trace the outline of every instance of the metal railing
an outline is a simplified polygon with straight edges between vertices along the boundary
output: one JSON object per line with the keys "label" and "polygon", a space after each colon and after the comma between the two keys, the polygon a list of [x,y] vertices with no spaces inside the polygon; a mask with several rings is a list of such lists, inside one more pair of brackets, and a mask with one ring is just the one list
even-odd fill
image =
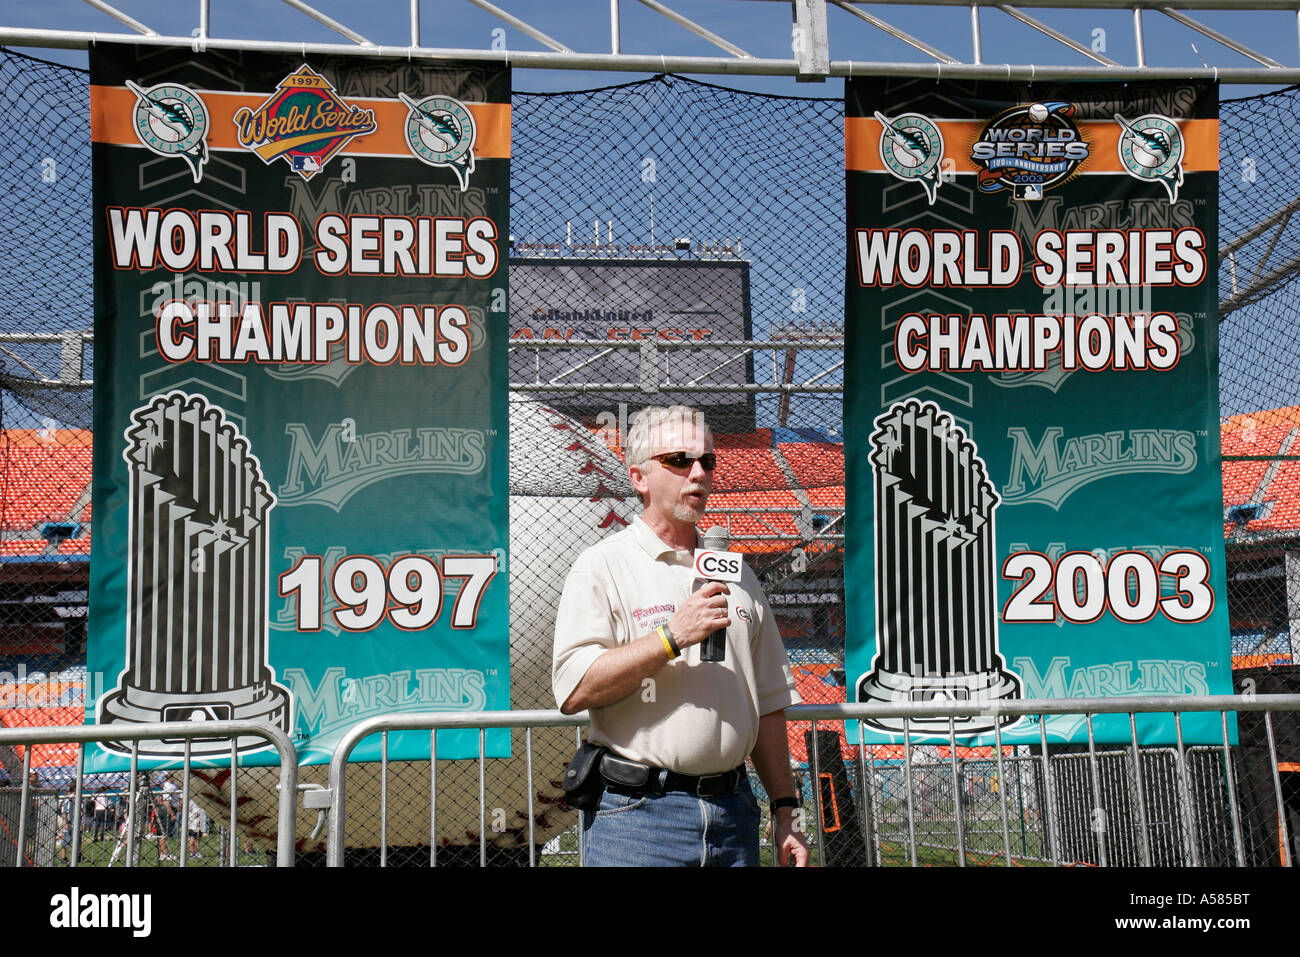
{"label": "metal railing", "polygon": [[[236,743],[240,736],[263,738],[275,748],[279,756],[277,866],[293,867],[297,787],[297,752],[285,731],[265,721],[211,721],[201,722],[148,723],[129,726],[120,724],[73,727],[60,726],[0,729],[0,747],[23,747],[22,774],[16,830],[12,837],[16,852],[13,866],[21,867],[28,862],[27,850],[33,810],[32,745],[78,743],[73,793],[59,798],[71,798],[70,859],[74,867],[80,862],[84,812],[85,746],[87,742],[131,742],[124,842],[127,864],[138,863],[140,842],[145,839],[144,795],[140,793],[139,742],[182,739],[185,743],[181,771],[183,782],[181,790],[179,865],[187,867],[189,854],[184,832],[190,818],[191,743],[196,739],[231,739],[231,768],[237,765]],[[237,774],[230,775],[230,825],[229,860],[232,867],[238,863]]]}
{"label": "metal railing", "polygon": [[[786,710],[787,721],[811,724],[813,741],[828,723],[875,718],[905,718],[901,740],[885,758],[859,725],[857,747],[847,762],[854,804],[861,825],[861,846],[853,862],[868,865],[933,863],[1027,865],[1245,866],[1257,856],[1243,819],[1240,747],[1230,733],[1228,713],[1260,713],[1277,831],[1281,863],[1293,865],[1292,841],[1280,775],[1274,713],[1300,710],[1300,695],[1154,697],[853,705],[802,705]],[[228,721],[112,726],[0,729],[0,746],[25,746],[13,839],[16,866],[54,862],[55,847],[67,848],[74,864],[80,859],[85,801],[85,741],[132,741],[123,838],[128,863],[138,863],[147,817],[140,812],[155,795],[140,793],[139,742],[164,738],[186,740],[179,821],[190,822],[190,740],[256,735],[274,745],[280,758],[276,865],[293,867],[298,755],[284,732],[266,723]],[[488,833],[486,731],[490,728],[522,728],[528,798],[526,839],[529,866],[537,866],[544,839],[534,831],[535,774],[558,778],[559,769],[534,767],[533,729],[573,727],[577,744],[588,715],[540,711],[421,713],[371,718],[354,726],[337,745],[328,768],[328,788],[304,792],[304,807],[328,811],[327,865],[344,866],[349,758],[361,740],[381,736],[378,805],[353,810],[379,814],[379,827],[360,842],[379,845],[379,866],[388,866],[390,796],[388,735],[392,732],[427,731],[430,750],[428,790],[429,865],[439,864],[438,729],[477,729],[478,864],[488,864]],[[983,751],[967,746],[956,728],[957,719],[982,715],[1013,716],[1082,715],[1088,730],[1087,748],[1049,743],[1045,723],[1037,745],[1003,743],[1000,722]],[[816,864],[841,863],[828,858],[828,837],[839,825],[828,821],[821,748],[810,747],[804,802]],[[73,787],[66,794],[34,787],[32,745],[79,742]],[[1183,743],[1182,715],[1199,712],[1219,713],[1222,739],[1216,746]],[[1131,739],[1127,747],[1095,741],[1091,719],[1104,714],[1128,714]],[[1137,715],[1172,714],[1175,743],[1143,746],[1137,732]],[[232,867],[238,863],[237,791],[232,775],[228,851]],[[949,718],[947,736],[933,732],[934,718]],[[401,793],[425,795],[424,785],[407,781]],[[183,829],[179,849],[181,867],[188,863]],[[907,722],[927,721],[919,732]]]}
{"label": "metal railing", "polygon": [[[581,727],[589,722],[585,711],[568,717],[557,710],[508,711],[457,713],[419,713],[374,717],[357,724],[346,733],[336,746],[330,761],[327,790],[312,792],[305,796],[306,807],[329,807],[327,839],[327,866],[343,867],[346,836],[346,770],[349,756],[361,741],[377,733],[381,734],[380,809],[380,867],[387,864],[388,733],[392,731],[430,731],[430,819],[430,866],[436,866],[438,849],[437,792],[437,729],[479,729],[478,781],[479,826],[478,831],[480,866],[487,864],[486,749],[485,731],[490,728],[524,728],[525,732],[529,866],[536,866],[534,779],[532,729],[539,727]],[[580,743],[581,734],[578,730],[574,744]]]}
{"label": "metal railing", "polygon": [[[1045,724],[1040,723],[1041,739],[1032,758],[1007,754],[999,724],[995,724],[992,762],[999,782],[1008,781],[1007,766],[1013,762],[1033,762],[1034,805],[1042,821],[1039,851],[1020,856],[1041,859],[1044,845],[1050,865],[1068,863],[1065,844],[1078,844],[1079,807],[1084,809],[1099,865],[1111,865],[1112,836],[1108,810],[1118,796],[1131,803],[1137,859],[1121,860],[1146,866],[1177,864],[1207,865],[1204,825],[1208,817],[1221,822],[1225,812],[1232,832],[1232,862],[1246,867],[1246,850],[1227,715],[1232,712],[1263,712],[1281,848],[1291,847],[1278,764],[1278,754],[1272,719],[1273,712],[1300,710],[1300,695],[1262,695],[1254,696],[1151,696],[982,702],[927,702],[869,705],[802,705],[786,710],[787,721],[812,721],[814,736],[819,722],[891,717],[911,719],[944,717],[1080,715],[1085,718],[1088,736],[1087,753],[1052,755]],[[913,867],[918,865],[918,823],[925,816],[915,808],[915,757],[922,748],[933,749],[933,730],[914,732],[905,720],[902,745],[906,793],[905,831],[907,859]],[[1211,754],[1221,761],[1223,808],[1195,802],[1193,759]],[[1223,743],[1212,748],[1184,746],[1181,715],[1192,712],[1219,712]],[[1092,717],[1103,714],[1128,714],[1131,740],[1125,751],[1098,752]],[[1177,746],[1144,749],[1137,738],[1137,714],[1173,714]],[[863,803],[863,817],[868,823],[879,818],[882,808],[872,806],[879,791],[873,778],[877,762],[866,758],[870,748],[859,722],[857,777],[858,792],[871,798]],[[1001,786],[995,803],[1005,866],[1014,866],[1007,787]],[[1129,764],[1129,794],[1103,785],[1102,760],[1122,754]],[[949,784],[954,795],[961,794],[960,734],[950,719],[947,739]],[[965,816],[960,806],[955,809],[951,844],[958,866],[966,866],[970,849]],[[1162,847],[1150,831],[1154,823],[1177,837],[1178,854],[1156,860],[1153,851]],[[869,824],[862,832],[867,863],[881,860],[880,831]],[[1163,762],[1164,785],[1146,770],[1147,762]],[[1064,761],[1082,764],[1084,773],[1067,780]],[[813,779],[821,777],[815,750],[809,754]],[[1293,853],[1282,853],[1283,864],[1292,866]],[[1153,821],[1153,812],[1174,817]],[[819,844],[819,863],[826,863]],[[916,733],[925,743],[913,742]]]}
{"label": "metal railing", "polygon": [[[1022,0],[1014,5],[997,0],[877,0],[898,10],[904,7],[952,6],[969,8],[969,40],[958,53],[942,50],[897,25],[844,0],[830,0],[832,6],[854,18],[836,17],[837,49],[860,50],[874,38],[869,26],[907,45],[924,58],[891,62],[832,58],[827,0],[795,0],[790,34],[782,30],[775,38],[794,56],[758,57],[657,0],[641,0],[642,4],[720,49],[724,55],[685,55],[663,47],[648,53],[623,53],[619,0],[609,0],[609,52],[579,52],[488,0],[468,1],[547,48],[543,50],[492,48],[437,48],[422,46],[419,0],[409,0],[409,33],[389,45],[378,44],[301,0],[284,1],[330,29],[348,42],[304,42],[301,36],[270,40],[218,37],[210,33],[209,0],[199,0],[197,25],[192,31],[168,36],[101,0],[92,2],[128,29],[115,32],[66,29],[59,13],[35,14],[35,26],[0,26],[0,43],[80,49],[107,40],[159,46],[184,46],[197,50],[281,50],[299,55],[389,56],[505,62],[516,68],[787,76],[806,79],[873,74],[966,79],[991,78],[1021,81],[1172,79],[1203,77],[1223,82],[1254,83],[1293,82],[1300,72],[1191,16],[1190,11],[1280,11],[1296,14],[1300,30],[1300,4],[1295,0]],[[1252,61],[1251,67],[1210,65],[1169,67],[1148,65],[1144,14],[1158,13]],[[1017,7],[1059,7],[1076,11],[1130,11],[1134,63],[1122,63],[1079,41]],[[985,37],[998,37],[1012,21],[1046,39],[1019,45],[1030,62],[998,63],[985,60]],[[960,30],[951,19],[925,10],[931,22]],[[580,18],[601,17],[601,3],[591,2]]]}
{"label": "metal railing", "polygon": [[[922,847],[952,852],[959,867],[973,854],[988,854],[1010,867],[1022,862],[1058,865],[1084,860],[1105,865],[1151,866],[1247,864],[1247,842],[1238,795],[1237,768],[1227,714],[1262,711],[1267,735],[1274,806],[1284,808],[1272,712],[1300,710],[1300,695],[1105,698],[857,705],[801,705],[786,710],[786,722],[811,722],[815,741],[819,723],[870,718],[931,719],[937,717],[1080,715],[1088,730],[1087,751],[1060,753],[1062,746],[1048,742],[1045,724],[1032,754],[1025,744],[1005,745],[996,729],[990,757],[962,757],[962,738],[950,720],[946,760],[933,760],[934,731],[915,732],[904,723],[902,761],[875,759],[860,726],[853,787],[863,829],[862,863],[880,865],[901,845],[905,861],[916,867]],[[534,782],[532,729],[543,727],[583,727],[586,713],[566,717],[557,711],[454,713],[419,713],[372,718],[353,727],[336,746],[330,765],[328,790],[311,794],[312,806],[329,808],[327,865],[343,866],[347,836],[346,777],[349,755],[364,738],[382,734],[379,816],[380,865],[385,867],[388,808],[388,733],[398,731],[430,732],[429,864],[438,864],[437,729],[478,729],[479,865],[488,863],[485,736],[486,728],[525,728],[529,866],[537,866],[537,842],[532,831]],[[1193,712],[1219,712],[1222,744],[1184,746],[1181,715]],[[1137,714],[1172,714],[1177,741],[1173,746],[1142,746],[1137,738]],[[1093,734],[1093,715],[1128,714],[1132,740],[1127,748],[1108,745],[1100,750]],[[815,806],[816,833],[811,834],[816,863],[827,864],[823,804],[815,794],[804,797]],[[980,770],[994,770],[996,785],[978,802],[973,782]],[[816,783],[823,778],[816,747],[809,750],[809,778]],[[1291,846],[1285,813],[1278,816],[1281,847]],[[1231,845],[1220,838],[1230,829]],[[931,787],[918,787],[928,777]]]}

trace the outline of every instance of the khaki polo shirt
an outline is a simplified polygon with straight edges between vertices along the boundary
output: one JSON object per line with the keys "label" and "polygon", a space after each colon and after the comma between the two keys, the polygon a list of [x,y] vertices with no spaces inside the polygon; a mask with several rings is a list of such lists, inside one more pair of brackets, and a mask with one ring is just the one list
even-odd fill
{"label": "khaki polo shirt", "polygon": [[[728,610],[730,616],[725,662],[701,662],[699,644],[685,649],[681,657],[665,664],[643,687],[618,703],[591,710],[592,740],[634,760],[688,774],[709,774],[735,767],[749,755],[757,740],[760,717],[800,702],[771,609],[752,570],[746,565],[741,583],[729,583]],[[668,547],[639,516],[629,527],[587,549],[579,556],[566,580],[556,618],[552,681],[557,704],[562,706],[596,658],[607,649],[631,642],[668,622],[698,584],[693,571],[693,553]]]}

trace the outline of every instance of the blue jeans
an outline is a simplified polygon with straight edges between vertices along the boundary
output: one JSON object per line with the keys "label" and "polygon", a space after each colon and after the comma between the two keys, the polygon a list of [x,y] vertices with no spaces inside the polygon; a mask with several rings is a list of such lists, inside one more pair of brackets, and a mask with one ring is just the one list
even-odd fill
{"label": "blue jeans", "polygon": [[735,793],[703,799],[680,791],[635,798],[607,791],[602,796],[599,810],[584,812],[581,819],[585,866],[709,866],[732,867],[759,865],[760,811],[747,779]]}

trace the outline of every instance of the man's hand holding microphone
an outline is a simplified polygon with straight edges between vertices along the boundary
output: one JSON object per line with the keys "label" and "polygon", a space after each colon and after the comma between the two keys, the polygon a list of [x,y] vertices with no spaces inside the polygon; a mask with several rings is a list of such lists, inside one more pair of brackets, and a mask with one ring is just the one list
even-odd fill
{"label": "man's hand holding microphone", "polygon": [[667,625],[680,649],[702,643],[700,661],[725,661],[726,636],[730,621],[727,596],[731,593],[725,582],[739,582],[743,571],[743,555],[728,551],[729,533],[725,527],[713,526],[704,533],[700,548],[694,552],[694,565],[697,581],[703,582],[688,598]]}

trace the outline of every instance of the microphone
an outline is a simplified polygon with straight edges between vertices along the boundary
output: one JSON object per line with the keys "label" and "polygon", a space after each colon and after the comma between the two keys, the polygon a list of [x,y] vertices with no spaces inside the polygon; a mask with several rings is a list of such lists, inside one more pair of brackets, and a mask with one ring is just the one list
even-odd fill
{"label": "microphone", "polygon": [[[725,526],[715,525],[706,530],[703,535],[700,549],[696,551],[695,564],[697,575],[705,581],[740,581],[741,556],[732,556],[729,550],[729,531]],[[727,627],[715,630],[700,646],[700,660],[712,662],[725,661]]]}

